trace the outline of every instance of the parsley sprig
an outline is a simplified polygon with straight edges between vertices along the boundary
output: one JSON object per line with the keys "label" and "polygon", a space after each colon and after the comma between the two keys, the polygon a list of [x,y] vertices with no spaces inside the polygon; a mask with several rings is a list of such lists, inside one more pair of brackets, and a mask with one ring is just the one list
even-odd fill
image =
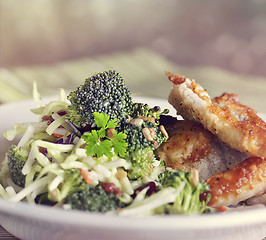
{"label": "parsley sprig", "polygon": [[[82,139],[84,139],[87,144],[85,147],[87,156],[97,156],[98,158],[104,155],[108,157],[113,157],[113,149],[115,154],[121,157],[124,157],[126,152],[127,144],[125,140],[127,134],[120,132],[119,133],[114,129],[117,125],[117,119],[111,120],[109,115],[103,113],[95,112],[94,115],[95,121],[96,127],[97,125],[98,130],[93,130],[89,132],[82,135]],[[112,134],[112,138],[106,135],[106,129],[113,129]]]}

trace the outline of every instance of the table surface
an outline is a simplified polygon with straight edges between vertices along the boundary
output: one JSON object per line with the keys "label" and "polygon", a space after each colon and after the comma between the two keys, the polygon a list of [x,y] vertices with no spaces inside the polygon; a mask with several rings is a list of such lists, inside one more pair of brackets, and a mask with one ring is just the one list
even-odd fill
{"label": "table surface", "polygon": [[[87,77],[96,72],[112,69],[116,69],[124,77],[127,85],[134,95],[161,98],[167,99],[171,86],[164,73],[165,70],[185,75],[194,79],[207,89],[211,97],[218,96],[225,92],[240,94],[240,101],[244,104],[250,106],[260,112],[266,112],[266,103],[265,99],[266,85],[266,79],[260,77],[248,76],[243,76],[219,69],[211,67],[186,67],[177,65],[151,50],[138,48],[125,52],[119,52],[92,58],[87,58],[79,59],[74,61],[62,62],[47,66],[23,67],[11,69],[0,69],[0,104],[31,98],[33,81],[36,81],[40,92],[42,96],[54,95],[58,93],[58,88],[63,88],[69,91],[76,89],[78,85],[82,84]],[[18,239],[7,233],[0,225],[0,239],[11,240]],[[154,91],[149,91],[152,85]]]}

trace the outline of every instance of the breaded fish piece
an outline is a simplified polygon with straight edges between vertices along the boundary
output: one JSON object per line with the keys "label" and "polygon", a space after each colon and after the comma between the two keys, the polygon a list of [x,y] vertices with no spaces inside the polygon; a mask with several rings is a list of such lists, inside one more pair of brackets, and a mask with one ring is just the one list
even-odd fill
{"label": "breaded fish piece", "polygon": [[266,157],[266,123],[259,117],[257,115],[255,111],[239,103],[236,95],[223,94],[220,98],[215,99],[212,101],[206,90],[203,88],[193,80],[180,75],[167,72],[166,74],[173,83],[173,86],[168,99],[169,102],[184,119],[200,122],[203,126],[218,137],[222,141],[232,148],[239,151],[247,153],[252,156],[262,157]]}
{"label": "breaded fish piece", "polygon": [[203,127],[201,124],[194,121],[184,120],[171,120],[170,124],[165,116],[163,124],[169,136],[167,141],[161,144],[157,151],[158,157],[163,160],[166,166],[178,170],[190,171],[193,169],[198,169],[200,180],[206,180],[215,174],[232,168],[247,158],[247,154],[232,149],[222,142],[214,135]]}
{"label": "breaded fish piece", "polygon": [[235,205],[240,202],[252,197],[262,194],[266,192],[266,162],[264,158],[254,157],[250,157],[236,166],[232,169],[227,171],[216,174],[206,181],[210,187],[210,191],[211,197],[209,204],[211,206],[222,206]]}

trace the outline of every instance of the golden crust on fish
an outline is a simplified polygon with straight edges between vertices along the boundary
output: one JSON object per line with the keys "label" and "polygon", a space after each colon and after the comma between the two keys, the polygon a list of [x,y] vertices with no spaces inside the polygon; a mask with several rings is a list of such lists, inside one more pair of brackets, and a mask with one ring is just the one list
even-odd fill
{"label": "golden crust on fish", "polygon": [[262,119],[258,117],[255,111],[239,103],[236,95],[223,94],[220,98],[215,99],[212,101],[205,89],[204,89],[193,80],[177,74],[169,73],[168,71],[167,76],[174,83],[168,99],[169,102],[184,119],[193,120],[199,122],[207,129],[218,137],[222,141],[232,148],[249,154],[253,156],[262,157],[266,157],[266,124]]}
{"label": "golden crust on fish", "polygon": [[266,192],[266,162],[264,158],[254,157],[250,157],[232,169],[222,172],[216,174],[206,181],[210,187],[210,191],[211,197],[209,204],[211,206],[217,206],[234,205],[238,203],[254,196],[262,194]]}
{"label": "golden crust on fish", "polygon": [[232,149],[223,143],[214,135],[203,127],[201,124],[194,121],[184,120],[177,120],[169,125],[166,120],[164,124],[169,136],[167,141],[161,144],[157,152],[158,157],[163,160],[166,166],[177,170],[190,171],[193,169],[198,169],[200,180],[205,180],[217,173],[232,168],[248,157],[246,154]]}

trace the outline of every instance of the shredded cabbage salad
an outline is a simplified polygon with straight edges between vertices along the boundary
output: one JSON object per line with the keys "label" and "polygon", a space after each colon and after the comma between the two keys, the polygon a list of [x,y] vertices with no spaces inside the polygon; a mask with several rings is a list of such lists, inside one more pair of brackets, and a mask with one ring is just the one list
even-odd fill
{"label": "shredded cabbage salad", "polygon": [[[137,180],[131,180],[125,175],[119,178],[118,173],[122,169],[127,170],[132,167],[129,161],[114,154],[111,158],[104,155],[98,158],[94,156],[88,156],[84,147],[85,142],[81,137],[76,128],[70,123],[66,117],[69,103],[68,104],[64,90],[60,90],[59,99],[55,101],[52,101],[45,105],[41,105],[40,94],[38,93],[36,85],[34,85],[33,95],[37,108],[30,110],[39,116],[39,122],[33,122],[15,124],[12,129],[5,132],[4,137],[10,141],[14,140],[17,135],[22,135],[16,146],[28,149],[28,154],[27,159],[21,171],[25,176],[25,187],[20,187],[13,182],[10,177],[7,162],[7,158],[3,161],[0,176],[0,196],[3,198],[13,202],[18,202],[23,201],[32,204],[36,204],[36,197],[44,193],[53,192],[64,180],[64,171],[68,169],[78,169],[88,174],[90,185],[95,186],[101,183],[114,183],[117,188],[123,193],[119,198],[128,205],[121,211],[116,211],[117,214],[130,216],[151,214],[153,210],[158,208],[163,205],[173,203],[182,189],[185,187],[185,183],[180,184],[179,188],[167,187],[147,197],[147,191],[150,189],[144,185],[155,181],[158,177],[165,169],[158,159],[153,162],[154,168],[152,174]],[[54,205],[67,209],[71,207],[62,201]],[[135,191],[143,186],[135,198],[132,197]]]}

